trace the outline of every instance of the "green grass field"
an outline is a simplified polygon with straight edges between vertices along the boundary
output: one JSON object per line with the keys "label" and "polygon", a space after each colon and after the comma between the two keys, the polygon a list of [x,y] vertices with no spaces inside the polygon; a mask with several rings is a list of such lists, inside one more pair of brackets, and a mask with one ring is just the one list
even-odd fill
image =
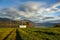
{"label": "green grass field", "polygon": [[60,40],[60,28],[0,28],[0,40]]}
{"label": "green grass field", "polygon": [[[0,40],[5,40],[5,39],[8,40],[9,37],[11,38],[9,40],[13,38],[11,33],[16,30],[14,28],[0,28]],[[11,34],[11,37],[9,35]],[[14,33],[15,35],[17,35]],[[9,37],[8,37],[9,36]]]}

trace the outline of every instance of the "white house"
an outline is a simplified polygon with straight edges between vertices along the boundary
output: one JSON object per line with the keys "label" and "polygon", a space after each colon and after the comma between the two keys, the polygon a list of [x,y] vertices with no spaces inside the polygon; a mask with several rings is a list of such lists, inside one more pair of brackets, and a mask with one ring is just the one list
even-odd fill
{"label": "white house", "polygon": [[27,28],[31,25],[30,24],[29,22],[24,22],[26,21],[21,20],[19,27],[20,28]]}
{"label": "white house", "polygon": [[19,25],[19,28],[26,28],[28,26],[24,25]]}

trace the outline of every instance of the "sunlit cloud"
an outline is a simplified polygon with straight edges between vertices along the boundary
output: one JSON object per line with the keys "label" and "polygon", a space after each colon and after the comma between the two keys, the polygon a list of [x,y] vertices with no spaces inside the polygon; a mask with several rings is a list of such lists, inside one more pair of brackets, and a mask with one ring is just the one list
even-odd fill
{"label": "sunlit cloud", "polygon": [[[5,8],[0,10],[0,17],[7,18],[15,20],[19,20],[24,19],[30,20],[34,22],[38,22],[36,23],[40,22],[38,23],[46,22],[54,20],[60,20],[60,17],[54,16],[55,14],[53,13],[60,12],[60,9],[55,7],[60,6],[60,3],[52,4],[51,6],[47,7],[46,8],[47,4],[46,2],[25,2],[23,3],[17,3],[20,4],[18,7],[13,7]],[[18,2],[17,0],[16,2]]]}

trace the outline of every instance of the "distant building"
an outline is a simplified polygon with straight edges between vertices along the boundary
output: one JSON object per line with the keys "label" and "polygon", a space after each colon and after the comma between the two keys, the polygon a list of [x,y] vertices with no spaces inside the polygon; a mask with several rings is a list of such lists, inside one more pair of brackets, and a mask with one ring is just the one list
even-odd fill
{"label": "distant building", "polygon": [[19,27],[20,28],[26,28],[30,27],[30,23],[29,22],[25,22],[21,20]]}
{"label": "distant building", "polygon": [[27,26],[25,25],[19,25],[19,28],[27,28]]}

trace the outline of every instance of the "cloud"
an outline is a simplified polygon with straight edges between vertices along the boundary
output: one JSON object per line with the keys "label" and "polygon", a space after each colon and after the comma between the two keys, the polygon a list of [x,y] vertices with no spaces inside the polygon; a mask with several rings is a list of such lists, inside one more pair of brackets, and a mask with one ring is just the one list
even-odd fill
{"label": "cloud", "polygon": [[49,13],[51,13],[60,12],[60,9],[56,7],[60,6],[60,2],[55,4],[54,4],[49,7],[50,8],[44,9]]}
{"label": "cloud", "polygon": [[47,3],[43,2],[23,2],[25,3],[21,3],[19,7],[15,7],[5,8],[0,10],[0,17],[7,18],[9,18],[15,20],[27,19],[32,21],[38,23],[46,22],[54,20],[60,20],[60,17],[58,17],[54,16],[54,13],[59,12],[60,12],[60,9],[55,7],[58,7],[56,5],[60,6],[59,5],[60,3],[56,4],[53,4],[53,7],[51,4],[51,6],[47,8],[46,5],[47,7]]}
{"label": "cloud", "polygon": [[[28,19],[34,19],[34,21],[36,17],[39,18],[38,16],[42,17],[41,16],[43,11],[43,7],[41,7],[46,5],[46,3],[42,2],[38,3],[40,2],[24,2],[26,3],[22,3],[18,8],[20,11],[21,12],[22,11],[23,12],[22,15]],[[20,13],[20,15],[21,15],[21,14]]]}
{"label": "cloud", "polygon": [[7,8],[5,9],[0,10],[0,17],[4,17],[5,19],[5,17],[13,19],[19,16],[17,15],[18,13],[16,9],[11,8]]}
{"label": "cloud", "polygon": [[52,8],[57,8],[55,7],[60,6],[60,2],[57,3],[53,5],[52,4]]}

